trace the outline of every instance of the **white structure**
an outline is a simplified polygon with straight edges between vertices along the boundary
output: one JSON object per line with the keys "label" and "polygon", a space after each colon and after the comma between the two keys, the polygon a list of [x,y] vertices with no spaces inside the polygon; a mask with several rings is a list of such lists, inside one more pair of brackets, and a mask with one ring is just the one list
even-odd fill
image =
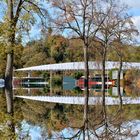
{"label": "white structure", "polygon": [[[118,73],[118,71],[117,70],[113,70],[112,73],[112,79],[117,79]],[[121,72],[120,79],[123,79],[123,72]]]}
{"label": "white structure", "polygon": [[[114,96],[118,96],[118,91],[117,87],[112,87],[112,95]],[[120,87],[120,94],[123,96],[124,91],[123,93],[123,87]]]}
{"label": "white structure", "polygon": [[5,83],[4,79],[0,79],[0,88],[4,87],[5,85],[5,84],[4,81]]}
{"label": "white structure", "polygon": [[[15,70],[16,71],[55,71],[60,70],[58,71],[71,70],[84,70],[84,62],[69,62],[67,63],[50,64],[46,65],[35,66],[23,68]],[[133,68],[140,69],[140,63],[127,62],[123,62],[123,66],[122,69],[131,69]],[[92,70],[101,70],[102,68],[101,62],[94,62],[90,61],[89,64],[89,69]],[[119,66],[119,62],[110,61],[106,61],[106,69],[109,70],[114,68],[118,68]]]}
{"label": "white structure", "polygon": [[[69,96],[16,96],[14,97],[20,98],[32,100],[37,101],[49,102],[54,103],[58,103],[71,104],[75,104],[84,105],[85,103],[85,97]],[[124,104],[140,104],[140,97],[135,98],[129,97],[122,97],[123,103]],[[106,105],[119,105],[120,103],[120,102],[119,98],[107,97],[105,98],[106,102]],[[94,105],[103,103],[102,102],[102,97],[89,97],[89,105]]]}

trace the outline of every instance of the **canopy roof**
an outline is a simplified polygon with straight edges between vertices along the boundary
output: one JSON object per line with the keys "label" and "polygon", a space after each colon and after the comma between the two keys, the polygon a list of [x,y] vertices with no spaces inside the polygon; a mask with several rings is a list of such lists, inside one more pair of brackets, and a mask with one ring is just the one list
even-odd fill
{"label": "canopy roof", "polygon": [[[28,67],[14,70],[17,71],[56,71],[60,70],[58,71],[73,70],[84,70],[84,62],[70,62],[66,63],[61,63],[53,64],[43,65]],[[123,62],[123,66],[122,69],[131,69],[133,68],[140,69],[140,63],[128,62]],[[91,61],[87,63],[89,64],[89,69],[92,70],[101,70],[102,68],[101,62],[95,62]],[[119,62],[110,61],[106,61],[106,69],[110,70],[111,69],[118,68],[119,66]]]}

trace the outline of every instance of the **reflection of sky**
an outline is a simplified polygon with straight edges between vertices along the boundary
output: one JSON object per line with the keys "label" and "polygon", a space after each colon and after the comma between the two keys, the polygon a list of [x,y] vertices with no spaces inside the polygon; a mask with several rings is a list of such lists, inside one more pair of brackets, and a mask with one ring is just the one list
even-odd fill
{"label": "reflection of sky", "polygon": [[[21,134],[25,134],[24,135],[28,133],[29,131],[29,135],[31,138],[31,140],[39,140],[43,138],[41,136],[42,128],[38,126],[33,126],[29,124],[25,121],[23,121],[22,123],[22,127],[23,133]],[[73,136],[78,130],[77,131],[72,129],[73,128],[67,128],[63,129],[61,132],[57,132],[53,131],[52,134],[53,134],[51,139],[49,140],[53,139],[57,139],[58,137],[63,136],[67,138]],[[140,133],[140,120],[135,120],[128,123],[129,124],[124,124],[124,126],[129,128],[129,126],[132,126],[132,131],[134,135],[136,131],[137,132],[139,132]],[[139,135],[135,138],[133,139],[137,140],[140,140],[140,134],[138,134]],[[130,140],[133,138],[125,138],[125,140]],[[76,138],[73,140],[77,140]],[[83,138],[81,136],[81,139],[80,140]],[[47,137],[47,134],[46,135]]]}
{"label": "reflection of sky", "polygon": [[140,120],[134,120],[135,126],[134,124],[132,128],[133,132],[138,131],[139,133],[135,140],[140,140]]}
{"label": "reflection of sky", "polygon": [[41,128],[38,126],[33,126],[29,124],[25,121],[23,121],[22,124],[22,136],[26,136],[29,132],[29,136],[31,137],[31,140],[40,140],[41,138]]}

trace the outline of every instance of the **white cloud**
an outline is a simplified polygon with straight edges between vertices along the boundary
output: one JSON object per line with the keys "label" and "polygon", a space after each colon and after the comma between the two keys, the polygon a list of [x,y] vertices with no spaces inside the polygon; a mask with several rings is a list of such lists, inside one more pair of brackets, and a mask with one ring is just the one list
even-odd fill
{"label": "white cloud", "polygon": [[[133,22],[139,32],[140,35],[140,16],[134,16],[132,19]],[[140,36],[139,34],[136,38],[136,39],[140,44]]]}
{"label": "white cloud", "polygon": [[140,16],[134,16],[132,19],[132,20],[134,24],[137,28],[139,31],[140,33]]}
{"label": "white cloud", "polygon": [[132,8],[140,8],[140,0],[120,0],[124,3],[125,3]]}
{"label": "white cloud", "polygon": [[[133,18],[132,16],[132,20],[137,29],[138,29],[138,30],[140,34],[140,0],[120,0],[123,2],[127,4],[128,4],[128,5],[131,9],[132,11],[130,13],[132,12]],[[136,37],[139,42],[140,42],[140,35],[137,37]]]}

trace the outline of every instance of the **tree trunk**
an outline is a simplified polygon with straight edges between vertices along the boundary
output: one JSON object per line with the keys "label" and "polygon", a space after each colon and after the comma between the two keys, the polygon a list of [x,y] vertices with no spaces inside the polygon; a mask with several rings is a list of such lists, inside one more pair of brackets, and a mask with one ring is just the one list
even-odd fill
{"label": "tree trunk", "polygon": [[120,102],[121,107],[122,105],[122,99],[120,87],[120,81],[122,69],[122,58],[120,56],[120,65],[118,70],[117,81],[117,91],[119,96]]}
{"label": "tree trunk", "polygon": [[9,137],[9,139],[15,139],[15,128],[13,120],[14,112],[13,101],[13,97],[12,84],[13,68],[13,53],[8,53],[7,56],[7,64],[5,74],[5,91],[7,106],[7,112],[9,115],[9,120],[7,122],[8,127],[10,132]]}
{"label": "tree trunk", "polygon": [[5,92],[7,105],[7,113],[12,114],[13,114],[13,96],[12,89],[9,89],[5,88]]}
{"label": "tree trunk", "polygon": [[52,75],[53,77],[52,73],[52,69],[50,72],[50,96],[54,95],[52,93]]}
{"label": "tree trunk", "polygon": [[5,91],[7,103],[7,111],[8,113],[12,113],[13,111],[13,98],[12,87],[12,83],[13,69],[13,53],[9,53],[8,55],[7,53],[7,63],[5,75]]}
{"label": "tree trunk", "polygon": [[7,100],[7,111],[8,113],[12,113],[13,111],[13,100],[12,85],[13,69],[13,49],[15,42],[15,26],[14,22],[13,7],[13,0],[8,0],[8,19],[9,27],[7,32],[8,36],[7,37],[8,41],[6,50],[7,54],[7,61],[5,75],[5,92]]}
{"label": "tree trunk", "polygon": [[105,48],[102,60],[102,107],[103,115],[102,113],[103,117],[103,121],[105,126],[105,139],[109,138],[108,137],[108,126],[107,111],[105,97],[105,81],[106,83],[105,77],[106,73],[105,75],[106,71],[105,67],[106,57],[106,50]]}
{"label": "tree trunk", "polygon": [[11,89],[12,87],[12,83],[13,69],[13,53],[8,53],[7,56],[7,61],[5,75],[5,86],[7,89]]}
{"label": "tree trunk", "polygon": [[88,127],[88,115],[89,111],[88,107],[89,93],[89,87],[88,83],[89,79],[89,73],[88,58],[88,46],[85,45],[84,48],[84,56],[85,70],[85,98],[84,113],[84,117],[85,129],[89,128]]}
{"label": "tree trunk", "polygon": [[105,65],[106,53],[103,54],[102,63],[102,104],[104,107],[105,103]]}
{"label": "tree trunk", "polygon": [[14,116],[13,101],[13,96],[12,89],[10,86],[9,89],[5,88],[6,101],[7,103],[6,102],[7,106],[7,109],[8,119],[6,123],[8,128],[8,135],[9,139],[12,139],[10,140],[15,139],[15,131]]}

